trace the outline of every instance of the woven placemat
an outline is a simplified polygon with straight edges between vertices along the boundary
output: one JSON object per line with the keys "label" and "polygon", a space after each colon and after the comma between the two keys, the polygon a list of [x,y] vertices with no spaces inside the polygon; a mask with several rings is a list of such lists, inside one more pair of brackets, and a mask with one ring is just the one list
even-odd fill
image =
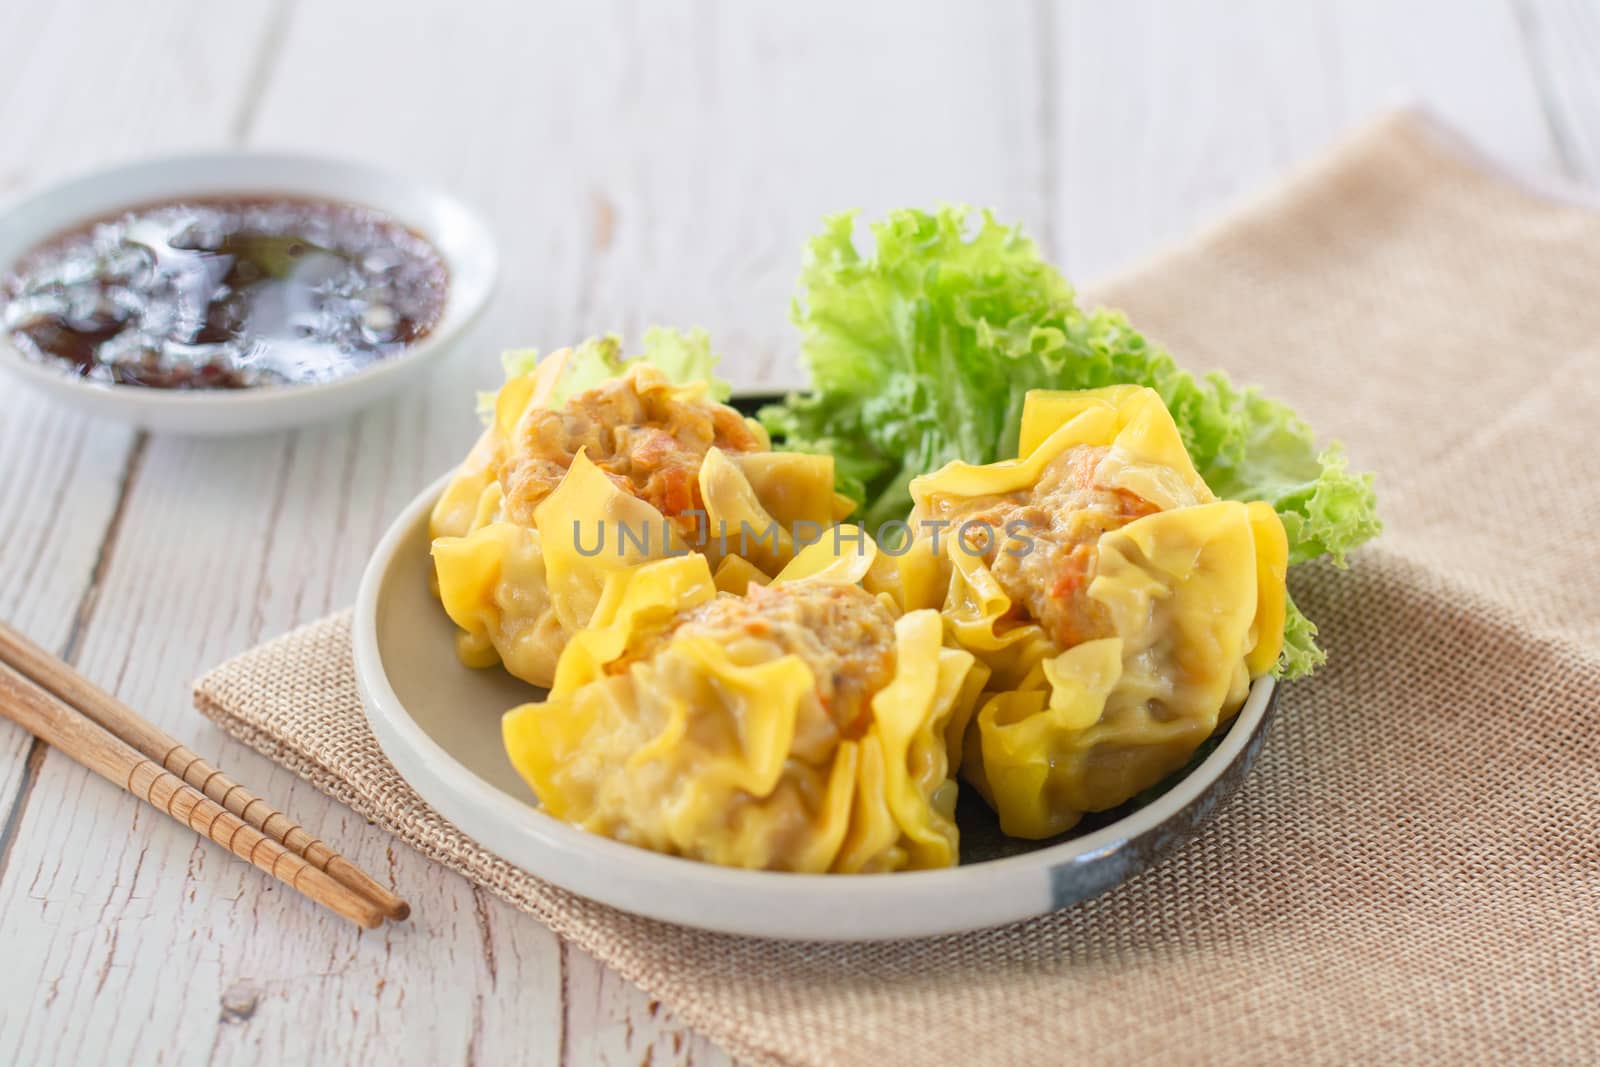
{"label": "woven placemat", "polygon": [[687,1022],[751,1064],[1017,1063],[1230,1060],[1242,1062],[1600,1062],[1600,472],[1588,445],[1600,400],[1600,210],[1537,195],[1482,166],[1426,118],[1404,113],[1367,128],[1268,196],[1177,250],[1097,291],[1194,367],[1219,366],[1296,404],[1318,428],[1347,441],[1357,465],[1378,470],[1387,535],[1345,572],[1314,564],[1293,576],[1295,598],[1322,627],[1331,663],[1311,680],[1285,688],[1278,723],[1244,792],[1180,855],[1100,898],[1031,922],[972,935],[886,944],[791,944],[707,934],[640,919],[579,899],[504,864],[431,811],[387,763],[365,724],[351,669],[348,614],[318,622],[229,661],[196,684],[197,705],[224,728],[435,859],[525,910],[670,1005]]}

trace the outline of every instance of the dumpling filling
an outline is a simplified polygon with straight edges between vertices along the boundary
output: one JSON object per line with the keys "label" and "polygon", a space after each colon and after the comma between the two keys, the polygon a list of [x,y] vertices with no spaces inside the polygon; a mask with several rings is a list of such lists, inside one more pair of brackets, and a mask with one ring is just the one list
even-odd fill
{"label": "dumpling filling", "polygon": [[[860,587],[836,582],[818,581],[766,587],[751,586],[747,596],[724,595],[678,615],[668,627],[644,639],[638,647],[607,667],[610,674],[622,673],[638,662],[650,659],[678,637],[703,638],[735,651],[735,658],[746,662],[771,661],[790,654],[798,657],[811,669],[820,716],[805,717],[825,728],[826,740],[859,739],[870,723],[869,700],[893,678],[895,668],[894,617],[883,603]],[[795,751],[815,750],[815,745],[797,743]]]}
{"label": "dumpling filling", "polygon": [[1080,445],[1067,449],[1045,465],[1033,487],[1008,494],[971,498],[948,508],[948,519],[957,531],[970,522],[980,524],[995,533],[967,536],[968,546],[979,549],[994,578],[1013,602],[1013,618],[1028,617],[1037,622],[1061,648],[1071,647],[1082,642],[1111,635],[1111,620],[1103,604],[1086,594],[1094,575],[1100,535],[1160,510],[1159,506],[1126,488],[1106,485],[1096,475],[1109,447]]}
{"label": "dumpling filling", "polygon": [[642,367],[572,396],[558,408],[531,408],[517,424],[501,474],[505,516],[513,522],[532,526],[536,507],[559,486],[580,449],[622,490],[653,505],[690,544],[697,539],[697,518],[689,512],[704,509],[696,478],[711,447],[734,453],[764,451],[771,447],[764,431],[731,407],[705,398],[689,396],[649,368]]}
{"label": "dumpling filling", "polygon": [[943,646],[941,621],[931,609],[898,616],[888,601],[847,582],[815,577],[752,587],[745,597],[717,593],[706,558],[694,555],[648,563],[612,577],[592,625],[576,636],[562,655],[548,700],[511,710],[503,722],[508,754],[549,813],[603,835],[653,850],[725,865],[775,870],[857,872],[951,865],[958,858],[949,737],[963,729],[977,695],[971,654]]}
{"label": "dumpling filling", "polygon": [[502,664],[509,672],[540,687],[552,685],[556,662],[567,641],[589,621],[609,573],[689,550],[706,553],[732,589],[772,579],[805,544],[801,531],[820,531],[843,515],[831,457],[773,451],[761,426],[713,399],[709,380],[675,381],[659,368],[638,361],[566,396],[557,387],[577,357],[566,350],[509,379],[497,394],[483,435],[438,501],[430,518],[437,591],[446,612],[460,629],[455,642],[461,660],[474,668]]}
{"label": "dumpling filling", "polygon": [[1193,467],[1165,404],[1152,389],[1117,386],[1079,393],[1029,393],[1024,408],[1021,458],[980,467],[956,463],[910,483],[918,520],[947,522],[943,572],[949,580],[942,609],[952,641],[973,652],[991,673],[978,711],[966,733],[961,769],[996,810],[1006,834],[1040,839],[1071,829],[1085,812],[1115,807],[1179,768],[1245,699],[1251,678],[1270,670],[1282,645],[1286,540],[1281,523],[1268,504],[1217,501]]}

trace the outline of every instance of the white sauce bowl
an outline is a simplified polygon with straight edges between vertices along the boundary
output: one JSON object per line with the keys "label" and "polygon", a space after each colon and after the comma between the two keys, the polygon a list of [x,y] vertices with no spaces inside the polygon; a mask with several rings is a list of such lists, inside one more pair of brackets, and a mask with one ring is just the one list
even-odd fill
{"label": "white sauce bowl", "polygon": [[415,179],[364,164],[315,157],[273,154],[221,153],[164,158],[118,166],[49,186],[0,210],[0,277],[36,247],[63,232],[129,208],[193,197],[276,195],[307,197],[361,205],[382,212],[426,238],[442,256],[449,274],[445,305],[438,324],[418,342],[346,377],[320,383],[264,386],[238,390],[174,390],[91,381],[24,355],[0,331],[0,372],[92,416],[122,421],[155,431],[195,435],[230,435],[269,431],[346,414],[376,401],[415,379],[446,353],[485,309],[496,282],[498,258],[488,227],[460,201]]}

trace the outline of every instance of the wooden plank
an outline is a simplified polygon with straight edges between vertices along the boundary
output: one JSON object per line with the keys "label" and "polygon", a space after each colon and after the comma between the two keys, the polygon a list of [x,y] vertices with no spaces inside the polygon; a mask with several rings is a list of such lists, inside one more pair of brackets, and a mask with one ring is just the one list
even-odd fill
{"label": "wooden plank", "polygon": [[[994,28],[974,11],[911,36],[889,55],[875,55],[865,38],[845,50],[831,46],[828,26],[711,12],[728,23],[629,7],[537,9],[476,7],[398,22],[389,6],[341,6],[296,14],[255,117],[253,142],[389,160],[459,189],[491,215],[505,250],[504,296],[465,355],[435,382],[363,417],[358,424],[222,447],[156,442],[130,509],[127,560],[181,535],[188,545],[186,574],[164,578],[117,567],[105,599],[108,637],[90,650],[127,697],[165,706],[184,679],[228,652],[348,601],[368,550],[400,503],[464,450],[472,434],[471,389],[494,378],[496,352],[509,344],[554,345],[614,326],[634,336],[647,321],[705,322],[724,341],[735,380],[761,382],[787,341],[786,299],[801,240],[825,210],[855,201],[882,208],[902,198],[1016,199],[1006,191],[1026,146],[1005,150],[1029,112],[946,78]],[[396,847],[392,871],[417,908],[415,942],[387,961],[389,987],[435,1006],[424,1049],[563,1047],[567,1062],[722,1061],[721,1054],[578,951],[565,954],[536,922],[486,905],[497,944],[493,957],[452,920],[476,897],[462,882]],[[419,1047],[411,1028],[349,1029],[346,1015],[378,1011],[363,982],[367,943],[216,863],[194,876],[183,925],[208,930],[218,921],[206,899],[236,897],[260,922],[226,939],[249,947],[249,959],[194,981],[188,1007],[149,1006],[167,1026],[245,1034],[260,1057],[407,1055]],[[173,706],[168,725],[256,781],[369,866],[384,837],[347,833],[339,811],[217,740]],[[1027,44],[990,38],[975,80],[1022,99],[1032,70],[1011,70],[1011,54]],[[295,1017],[299,1028],[213,1020],[230,990],[270,989],[273,1017]],[[344,981],[295,988],[303,957],[329,943],[342,955]],[[330,109],[329,69],[347,86],[386,85],[384,108]],[[163,882],[149,872],[189,860],[183,841],[142,839],[143,872],[153,894]],[[810,160],[781,128],[810,121],[828,151]],[[948,159],[949,122],[974,129],[982,151]],[[537,992],[563,976],[569,995],[564,1007]],[[506,957],[526,962],[522,981],[495,976]],[[884,82],[837,84],[840,66]],[[896,18],[877,12],[862,30],[888,29]],[[828,15],[837,31],[851,15],[842,5]],[[832,80],[815,110],[804,95]],[[576,80],[570,55],[593,57]],[[416,152],[418,129],[430,131],[427,152]],[[1016,187],[1039,197],[1025,174]],[[398,64],[411,76],[386,81]]]}
{"label": "wooden plank", "polygon": [[[92,605],[98,551],[120,495],[133,435],[124,429],[67,416],[16,388],[0,385],[0,469],[17,473],[0,480],[0,614],[47,646],[74,656],[81,625]],[[0,727],[0,824],[8,831],[43,753],[36,751],[28,735],[8,722]],[[11,833],[0,833],[0,872],[10,845]]]}
{"label": "wooden plank", "polygon": [[[265,0],[242,3],[226,14],[176,0],[137,6],[76,1],[42,5],[8,1],[0,7],[0,128],[6,130],[0,156],[0,198],[10,199],[65,175],[122,158],[194,148],[226,134],[242,97],[245,65],[266,11]],[[136,436],[130,430],[73,415],[10,380],[0,381],[0,546],[0,614],[55,651],[73,654],[94,602],[94,580],[104,534],[116,510]],[[23,799],[42,754],[18,728],[0,723],[0,872],[4,867]]]}
{"label": "wooden plank", "polygon": [[1593,184],[1600,182],[1600,63],[1596,63],[1596,52],[1600,45],[1600,12],[1594,5],[1573,0],[1516,0],[1515,6],[1531,68],[1537,81],[1550,135],[1557,146],[1565,175]]}
{"label": "wooden plank", "polygon": [[892,208],[949,202],[1004,205],[1027,222],[1045,222],[1032,7],[1014,4],[901,3],[724,5],[700,21],[666,5],[642,6],[622,33],[649,44],[630,57],[606,110],[611,128],[587,147],[589,184],[609,207],[613,237],[585,309],[595,323],[700,322],[721,341],[735,385],[798,381],[786,315],[803,243],[828,213],[858,207],[868,219]]}
{"label": "wooden plank", "polygon": [[[247,83],[238,65],[248,60],[267,9],[264,3],[240,3],[221,13],[195,3],[161,2],[137,6],[66,2],[52,5],[6,4],[0,16],[8,31],[0,43],[0,124],[6,129],[0,195],[17,195],[76,170],[126,157],[197,147],[226,135]],[[128,482],[136,473],[140,449],[134,432],[77,417],[8,381],[0,389],[0,539],[0,613],[48,646],[76,659],[95,611]],[[0,996],[18,1009],[0,1015],[0,1057],[9,1062],[42,1062],[63,1053],[62,1036],[75,1030],[66,1017],[20,1010],[23,1003],[55,1002],[63,981],[93,982],[96,974],[62,970],[53,975],[17,962],[44,942],[36,928],[14,926],[23,915],[8,908],[6,946],[19,952],[0,980]],[[0,869],[3,895],[28,894],[38,872],[30,857],[19,862],[35,776],[51,774],[66,761],[39,748],[8,725],[0,741]],[[92,826],[82,826],[56,841],[58,855],[88,854],[104,846]],[[46,810],[71,802],[75,793],[55,794],[47,784],[39,795]],[[80,942],[106,935],[89,922],[74,938]],[[49,906],[42,898],[24,911],[36,918]]]}
{"label": "wooden plank", "polygon": [[614,972],[598,964],[573,947],[565,946],[569,979],[566,1009],[567,1046],[564,1063],[583,1067],[623,1067],[630,1064],[657,1067],[708,1067],[730,1063],[725,1053],[677,1021],[667,1007],[645,995]]}
{"label": "wooden plank", "polygon": [[[188,680],[208,665],[287,626],[346,604],[378,511],[398,507],[382,471],[409,451],[393,412],[343,427],[228,442],[153,439],[130,498],[82,657],[85,670],[199,752],[280,803],[359,864],[400,884],[417,911],[414,923],[361,933],[91,780],[65,759],[47,761],[15,845],[0,922],[24,972],[44,975],[45,983],[20,1000],[54,1009],[15,1016],[22,1051],[50,1038],[51,1018],[83,1017],[61,1055],[148,1062],[169,1044],[167,1034],[187,1034],[186,1052],[232,1044],[255,1055],[288,1062],[424,1055],[431,1061],[457,1060],[476,1039],[477,1021],[540,1013],[559,1019],[557,971],[523,965],[554,953],[554,939],[535,924],[509,922],[509,910],[480,900],[460,879],[393,842],[289,774],[221,738],[188,707]],[[396,1027],[387,1022],[406,1003],[427,1005],[428,1026]],[[63,862],[57,842],[95,841]]]}
{"label": "wooden plank", "polygon": [[[1368,109],[1401,77],[1422,86],[1493,146],[1532,160],[1548,154],[1524,67],[1494,38],[1511,17],[1503,6],[1343,7],[1334,15],[1254,7],[1219,35],[1223,7],[898,4],[729,5],[684,12],[666,6],[471,4],[415,13],[374,1],[298,7],[259,66],[200,48],[240,15],[193,12],[189,31],[142,8],[88,49],[107,51],[105,85],[124,89],[119,48],[139,59],[177,39],[206,54],[207,79],[183,105],[215,110],[220,125],[172,123],[199,144],[245,128],[253,142],[384,160],[457,188],[485,210],[501,237],[506,263],[501,299],[463,355],[432,382],[344,426],[218,445],[152,440],[139,466],[81,649],[85,670],[405,890],[418,911],[414,924],[359,935],[55,760],[45,762],[0,888],[0,936],[13,951],[0,993],[16,1010],[0,1021],[0,1057],[10,1062],[235,1059],[717,1063],[724,1058],[641,994],[528,919],[392,842],[282,771],[224,741],[188,710],[187,680],[225,655],[348,601],[366,553],[398,506],[463,450],[474,428],[468,397],[506,344],[555,346],[594,330],[694,321],[713,329],[738,384],[795,381],[785,309],[800,243],[824,211],[951,199],[994,204],[1055,244],[1075,271],[1095,273],[1163,241]],[[48,495],[0,482],[0,520],[63,554],[44,593],[69,599],[94,573],[94,521],[110,522],[117,480],[90,492],[76,483],[112,471],[86,437],[39,451],[90,458],[43,468],[85,496],[61,507],[91,532],[22,525],[47,511]],[[0,68],[0,100],[70,53],[50,7],[18,9],[34,55]],[[14,437],[0,396],[0,460],[62,432],[55,416]],[[0,572],[24,624],[50,597]],[[38,636],[65,642],[74,611],[39,619]],[[254,102],[220,87],[235,67],[264,92]],[[118,96],[119,130],[136,134],[135,106]],[[38,557],[2,544],[6,562]]]}
{"label": "wooden plank", "polygon": [[[1030,6],[901,3],[860,5],[836,1],[802,8],[776,3],[681,8],[669,5],[467,5],[397,21],[386,7],[346,5],[319,13],[313,33],[300,20],[285,51],[290,64],[336,64],[357,84],[371,84],[424,47],[431,61],[408,66],[404,84],[386,86],[389,106],[325,113],[314,127],[303,116],[328,110],[326,80],[279,76],[260,116],[258,142],[405,159],[408,168],[461,190],[486,213],[501,239],[506,268],[502,292],[456,378],[491,378],[497,350],[511,344],[559,345],[587,333],[618,328],[632,339],[651,322],[706,326],[726,353],[726,371],[738,385],[794,379],[788,303],[802,243],[826,213],[856,206],[874,214],[895,206],[948,200],[1003,204],[1030,221],[1043,214]],[[373,45],[356,56],[343,43],[353,39]]]}
{"label": "wooden plank", "polygon": [[1435,0],[1398,5],[1375,0],[1323,5],[1241,4],[1224,0],[1176,5],[1139,0],[1117,5],[1074,5],[1058,23],[1057,92],[1063,127],[1059,148],[1060,198],[1057,209],[1063,238],[1056,253],[1076,278],[1091,279],[1128,265],[1194,228],[1293,164],[1309,157],[1343,131],[1390,107],[1416,102],[1431,108],[1490,150],[1516,165],[1546,170],[1556,162],[1510,7],[1504,2]]}

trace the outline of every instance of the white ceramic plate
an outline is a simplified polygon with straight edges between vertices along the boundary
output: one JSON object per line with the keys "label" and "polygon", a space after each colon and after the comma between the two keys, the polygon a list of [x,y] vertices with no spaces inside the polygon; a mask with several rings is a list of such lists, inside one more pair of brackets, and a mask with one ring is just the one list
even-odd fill
{"label": "white ceramic plate", "polygon": [[497,669],[478,671],[461,666],[454,653],[454,628],[429,590],[428,514],[448,478],[429,487],[411,503],[382,539],[362,579],[354,621],[354,662],[369,721],[384,752],[421,797],[468,835],[516,866],[585,897],[650,918],[732,934],[806,940],[871,940],[964,932],[1028,918],[1077,902],[1120,883],[1183,845],[1219,802],[1238,789],[1257,753],[1275,703],[1272,679],[1257,680],[1246,703],[1216,748],[1160,796],[1136,810],[1101,816],[1068,840],[1029,843],[1003,837],[982,802],[968,788],[960,812],[963,865],[952,869],[867,875],[810,875],[728,869],[650,852],[590,834],[544,814],[505,756],[500,739],[500,713],[543,693]]}
{"label": "white ceramic plate", "polygon": [[216,391],[174,391],[87,381],[26,358],[0,335],[0,371],[94,416],[124,421],[157,431],[210,435],[259,432],[332,417],[371,403],[412,380],[446,352],[483,310],[494,288],[498,257],[488,228],[458,200],[408,177],[363,164],[314,157],[225,153],[159,159],[110,168],[45,188],[0,210],[0,275],[35,246],[76,225],[138,205],[185,196],[279,194],[318,197],[364,205],[384,212],[427,238],[443,256],[450,276],[446,303],[440,322],[421,342],[352,376],[324,383]]}

